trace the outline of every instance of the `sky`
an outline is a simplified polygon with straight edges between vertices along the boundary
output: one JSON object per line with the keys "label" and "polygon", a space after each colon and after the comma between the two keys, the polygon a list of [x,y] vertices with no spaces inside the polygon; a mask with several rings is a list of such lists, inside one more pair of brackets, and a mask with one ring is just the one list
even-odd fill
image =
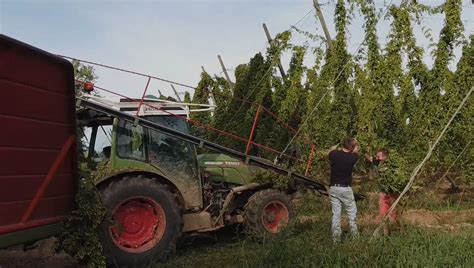
{"label": "sky", "polygon": [[[208,73],[221,75],[222,71],[217,58],[220,53],[233,80],[233,69],[239,64],[248,62],[251,57],[259,52],[264,52],[268,44],[262,28],[262,23],[266,23],[272,35],[288,29],[294,25],[303,30],[316,34],[323,34],[310,0],[177,0],[173,1],[151,0],[93,1],[87,0],[0,0],[0,32],[9,36],[53,53],[136,71],[191,85],[196,86],[200,78],[202,65]],[[97,85],[134,97],[140,97],[147,83],[147,78],[112,71],[97,67],[96,72],[99,77]],[[357,15],[349,27],[348,50],[354,53],[364,38],[362,17]],[[474,32],[474,6],[470,0],[463,0],[463,18],[467,34]],[[325,18],[332,36],[336,36],[333,24],[334,1],[328,0],[320,0]],[[436,40],[443,23],[442,14],[424,19],[424,25],[430,28]],[[148,88],[150,94],[157,94],[159,89],[165,95],[173,95],[169,83],[152,81]],[[381,43],[385,44],[390,22],[381,22],[378,28]],[[427,47],[428,43],[418,26],[416,33],[419,45]],[[305,41],[305,37],[294,32],[292,42],[297,44]],[[390,0],[375,0],[378,8],[383,11]],[[442,0],[420,0],[420,2],[434,5],[442,3]],[[309,54],[304,61],[311,66],[313,58]],[[283,65],[287,68],[289,59],[287,54],[283,60]],[[426,52],[425,59],[428,64],[432,63],[430,55]],[[179,93],[191,89],[177,86]],[[401,0],[392,0],[396,5]]]}

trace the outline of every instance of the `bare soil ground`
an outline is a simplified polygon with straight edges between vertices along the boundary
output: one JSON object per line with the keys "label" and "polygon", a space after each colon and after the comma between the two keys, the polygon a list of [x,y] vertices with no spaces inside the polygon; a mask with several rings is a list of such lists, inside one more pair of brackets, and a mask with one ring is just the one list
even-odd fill
{"label": "bare soil ground", "polygon": [[[440,228],[452,230],[465,227],[474,227],[473,223],[474,221],[474,209],[467,209],[469,210],[451,211],[439,211],[417,210],[408,210],[402,213],[398,217],[400,221],[406,224],[422,226],[428,228]],[[375,225],[379,224],[380,220],[377,214],[367,213],[360,216],[358,220],[359,225]],[[318,219],[318,216],[303,216],[299,218],[301,222],[314,221]],[[343,216],[342,224],[347,224],[347,220]]]}
{"label": "bare soil ground", "polygon": [[5,268],[36,267],[40,268],[53,267],[77,267],[76,263],[73,258],[64,252],[56,252],[57,240],[54,238],[50,238],[38,242],[34,245],[25,250],[24,246],[19,246],[4,250],[0,250],[0,268]]}

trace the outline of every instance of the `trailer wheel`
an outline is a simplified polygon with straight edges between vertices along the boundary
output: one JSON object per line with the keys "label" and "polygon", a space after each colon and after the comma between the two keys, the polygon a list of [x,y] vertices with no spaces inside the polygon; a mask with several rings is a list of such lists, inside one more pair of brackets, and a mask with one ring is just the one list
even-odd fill
{"label": "trailer wheel", "polygon": [[159,184],[151,179],[140,176],[127,177],[111,182],[101,193],[102,201],[107,210],[106,217],[102,225],[100,236],[108,263],[129,266],[140,266],[155,260],[164,259],[175,250],[176,242],[181,233],[182,223],[182,218],[176,201],[165,185]]}
{"label": "trailer wheel", "polygon": [[278,190],[270,189],[266,189],[257,192],[250,197],[244,208],[244,227],[246,232],[252,235],[256,235],[275,234],[280,232],[294,217],[294,210],[289,197]]}

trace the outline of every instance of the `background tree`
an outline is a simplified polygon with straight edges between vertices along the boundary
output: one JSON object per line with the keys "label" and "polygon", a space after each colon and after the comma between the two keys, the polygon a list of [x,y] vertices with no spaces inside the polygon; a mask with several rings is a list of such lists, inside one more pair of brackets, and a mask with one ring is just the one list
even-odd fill
{"label": "background tree", "polygon": [[355,117],[353,116],[355,113],[354,106],[350,86],[348,82],[351,71],[349,68],[350,62],[350,56],[347,51],[346,34],[346,28],[348,21],[348,17],[345,5],[343,0],[338,0],[336,6],[335,12],[336,38],[334,42],[334,55],[332,59],[334,67],[334,79],[330,79],[334,81],[334,93],[332,96],[330,111],[332,115],[332,121],[331,125],[333,135],[330,137],[331,143],[337,143],[345,137],[350,135],[352,136],[356,133],[354,126]]}
{"label": "background tree", "polygon": [[[214,105],[216,106],[214,111],[214,115],[212,119],[212,126],[217,129],[225,129],[228,123],[226,120],[230,118],[229,116],[227,107],[229,106],[233,98],[231,89],[228,82],[223,77],[219,77],[215,76],[212,91],[213,95],[216,102]],[[213,140],[217,138],[218,133],[214,132],[210,132],[210,139]]]}
{"label": "background tree", "polygon": [[[451,127],[447,133],[443,143],[444,150],[446,155],[444,163],[449,165],[451,162],[455,164],[454,171],[459,172],[463,180],[468,181],[474,184],[474,144],[472,144],[474,139],[474,102],[472,96],[465,105],[460,114],[455,119]],[[474,86],[474,35],[470,35],[470,42],[465,44],[462,51],[462,55],[457,65],[456,71],[454,75],[454,90],[446,92],[447,103],[459,104],[469,90]],[[451,106],[448,112],[451,115],[454,111],[455,107]],[[454,162],[458,156],[460,158],[454,163]],[[464,155],[459,155],[462,151]]]}
{"label": "background tree", "polygon": [[[201,79],[196,88],[192,99],[192,103],[201,104],[209,104],[210,92],[214,82],[211,76],[205,72],[201,72]],[[193,120],[205,125],[210,125],[211,121],[211,114],[209,110],[204,112],[196,112],[191,114],[190,118]],[[196,135],[203,137],[207,137],[209,132],[205,129],[195,124],[192,124],[191,131]]]}
{"label": "background tree", "polygon": [[187,90],[184,95],[184,97],[183,101],[186,103],[191,103],[191,96],[189,92]]}
{"label": "background tree", "polygon": [[[454,87],[453,74],[449,69],[449,65],[454,56],[453,53],[454,46],[459,42],[462,36],[463,26],[460,18],[461,12],[461,0],[447,0],[442,6],[442,10],[445,16],[445,23],[440,33],[440,37],[433,55],[434,57],[434,63],[433,67],[428,74],[428,81],[422,84],[420,89],[418,107],[414,117],[414,125],[417,134],[414,140],[418,147],[416,151],[420,152],[420,157],[441,130],[444,125],[447,121],[449,116],[447,108],[456,104],[450,103],[446,103],[445,93],[452,91]],[[436,154],[431,160],[436,161],[441,154]]]}
{"label": "background tree", "polygon": [[[472,39],[464,43],[463,54],[454,71],[449,68],[454,57],[453,50],[463,42],[463,27],[460,18],[461,0],[448,0],[440,6],[431,7],[420,4],[416,1],[402,1],[400,6],[392,5],[384,19],[392,21],[387,44],[382,47],[379,43],[377,29],[379,21],[374,1],[350,0],[348,9],[344,0],[337,0],[335,11],[336,36],[331,49],[319,47],[312,50],[316,58],[314,66],[307,67],[302,63],[309,47],[291,44],[291,31],[279,33],[269,47],[264,58],[259,52],[247,63],[238,66],[235,71],[236,81],[232,91],[220,76],[208,81],[207,88],[215,93],[217,108],[210,121],[215,127],[247,138],[260,103],[294,128],[300,128],[302,120],[307,120],[299,136],[293,143],[310,147],[302,142],[308,136],[321,153],[347,136],[355,136],[361,141],[363,148],[370,147],[374,150],[379,147],[386,146],[398,152],[404,163],[416,163],[444,125],[449,116],[472,84]],[[434,163],[448,165],[472,139],[472,101],[455,121],[452,128],[432,159]],[[431,70],[424,61],[424,49],[418,45],[414,33],[414,23],[421,25],[421,17],[443,12],[445,16],[445,23],[433,53],[434,64]],[[254,140],[280,150],[285,148],[293,134],[266,114],[262,113]],[[365,39],[363,49],[352,55],[347,52],[347,26],[355,11],[360,11],[364,18]],[[283,53],[292,53],[286,77],[281,77],[275,68]],[[214,139],[223,144],[242,151],[245,147],[245,142],[232,140],[215,133]],[[472,170],[472,165],[467,164],[472,158],[472,150],[467,157],[458,163],[459,167]],[[321,40],[318,36],[293,28],[298,33],[313,41]],[[263,152],[254,148],[251,153],[267,157]],[[433,43],[428,30],[423,29],[425,36]],[[310,151],[304,148],[304,153]]]}

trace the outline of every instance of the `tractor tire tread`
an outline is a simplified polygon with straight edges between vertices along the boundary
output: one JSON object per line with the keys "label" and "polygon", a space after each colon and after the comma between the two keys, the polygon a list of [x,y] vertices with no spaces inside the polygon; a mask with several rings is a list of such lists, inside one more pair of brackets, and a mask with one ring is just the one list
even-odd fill
{"label": "tractor tire tread", "polygon": [[171,236],[170,241],[166,247],[159,252],[151,259],[146,263],[134,261],[130,263],[125,263],[122,261],[118,261],[114,258],[108,258],[108,262],[113,263],[117,266],[117,264],[125,267],[130,266],[137,266],[152,264],[156,259],[161,260],[165,259],[175,252],[177,240],[181,235],[182,227],[184,223],[177,203],[174,196],[168,189],[167,185],[161,184],[155,180],[142,175],[132,176],[127,175],[120,178],[118,178],[110,182],[106,187],[101,190],[101,198],[105,203],[109,200],[111,200],[116,193],[122,190],[130,187],[146,189],[154,189],[161,194],[165,196],[166,199],[170,200],[170,214],[177,216],[173,219],[175,226],[179,226],[177,230]]}
{"label": "tractor tire tread", "polygon": [[260,215],[261,205],[266,199],[271,198],[279,198],[285,200],[284,202],[288,209],[290,214],[290,221],[294,215],[293,208],[290,201],[288,197],[280,191],[275,189],[266,189],[257,192],[250,197],[248,201],[244,207],[244,215],[243,213],[244,221],[244,232],[249,235],[258,237],[262,235],[263,231],[261,227],[260,219]]}

